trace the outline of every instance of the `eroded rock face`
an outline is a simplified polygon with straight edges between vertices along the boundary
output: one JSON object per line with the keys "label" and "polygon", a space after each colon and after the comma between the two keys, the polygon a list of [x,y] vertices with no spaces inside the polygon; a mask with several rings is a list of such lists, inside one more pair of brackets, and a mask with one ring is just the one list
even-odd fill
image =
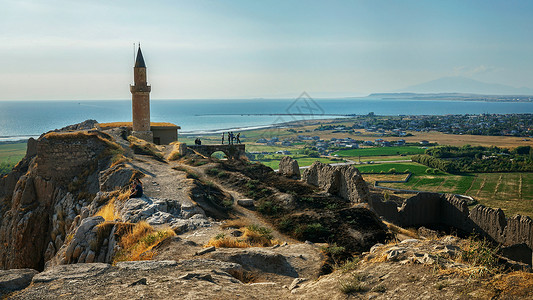
{"label": "eroded rock face", "polygon": [[279,166],[279,174],[280,174],[292,179],[300,179],[301,177],[298,162],[294,159],[288,156],[284,156],[280,161]]}
{"label": "eroded rock face", "polygon": [[326,164],[317,161],[304,171],[302,178],[307,183],[318,187],[326,192],[340,197],[355,203],[367,202],[367,198],[369,197],[369,190],[359,171],[355,167],[347,165],[339,166],[333,166]]}
{"label": "eroded rock face", "polygon": [[[27,155],[10,174],[0,179],[0,260],[0,269],[27,268],[42,270],[46,261],[50,260],[63,245],[69,232],[75,229],[80,220],[96,212],[98,205],[92,205],[95,193],[99,191],[99,173],[109,166],[109,157],[106,151],[110,146],[103,133],[83,133],[69,132],[64,135],[56,133],[52,136],[43,135],[38,140],[29,142]],[[92,253],[86,253],[85,260],[92,259]],[[112,178],[121,177],[109,174]]]}

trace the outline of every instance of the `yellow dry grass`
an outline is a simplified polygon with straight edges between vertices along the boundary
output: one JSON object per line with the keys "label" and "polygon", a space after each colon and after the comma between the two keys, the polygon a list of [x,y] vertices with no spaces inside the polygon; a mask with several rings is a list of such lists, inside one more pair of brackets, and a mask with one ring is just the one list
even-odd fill
{"label": "yellow dry grass", "polygon": [[134,153],[138,151],[143,154],[151,155],[157,158],[161,159],[165,156],[161,153],[155,144],[147,142],[147,141],[140,139],[134,136],[128,136],[128,138],[127,138],[130,143],[130,148],[134,149]]}
{"label": "yellow dry grass", "polygon": [[183,143],[177,142],[172,142],[171,144],[173,147],[173,149],[169,155],[168,154],[167,160],[172,161],[178,160],[178,159],[182,157],[184,150],[185,145]]}
{"label": "yellow dry grass", "polygon": [[71,132],[50,132],[45,135],[44,138],[55,139],[79,138],[93,136],[98,136],[98,132],[78,131],[75,131]]}
{"label": "yellow dry grass", "polygon": [[221,226],[223,229],[232,228],[237,228],[237,229],[245,227],[249,224],[240,219],[236,219],[234,220],[229,220],[223,223]]}
{"label": "yellow dry grass", "polygon": [[99,210],[95,215],[96,216],[102,216],[105,220],[106,221],[112,221],[116,220],[120,218],[119,214],[116,212],[114,199],[110,201]]}
{"label": "yellow dry grass", "polygon": [[508,274],[501,274],[494,276],[490,283],[493,287],[500,291],[502,299],[509,298],[524,298],[530,297],[533,293],[533,274],[531,273],[519,271],[515,271]]}
{"label": "yellow dry grass", "polygon": [[217,247],[236,248],[259,247],[270,247],[281,242],[272,238],[274,237],[270,234],[271,230],[257,225],[251,225],[245,226],[243,222],[239,220],[235,220],[225,224],[226,228],[235,228],[239,225],[244,225],[239,227],[239,230],[244,234],[239,237],[229,237],[223,234],[220,234],[210,239],[205,247],[213,246]]}
{"label": "yellow dry grass", "polygon": [[251,247],[251,245],[247,242],[243,240],[239,240],[235,238],[225,237],[218,239],[212,238],[206,245],[206,247],[213,246],[217,248],[222,248],[220,247],[229,248],[244,248]]}
{"label": "yellow dry grass", "polygon": [[137,223],[120,238],[119,243],[121,250],[118,251],[113,260],[114,263],[122,261],[150,260],[157,252],[151,249],[168,237],[175,236],[174,230],[167,228],[160,230],[155,230],[152,226],[142,220],[141,222]]}
{"label": "yellow dry grass", "polygon": [[388,227],[390,231],[397,234],[401,234],[414,238],[419,238],[418,234],[416,229],[412,228],[406,229],[403,228],[388,222],[387,221],[383,221],[384,224]]}

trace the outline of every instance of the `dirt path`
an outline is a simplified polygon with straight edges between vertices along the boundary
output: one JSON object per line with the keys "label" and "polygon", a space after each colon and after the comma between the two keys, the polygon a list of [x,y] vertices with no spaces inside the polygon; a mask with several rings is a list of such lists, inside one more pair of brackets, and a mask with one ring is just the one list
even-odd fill
{"label": "dirt path", "polygon": [[167,163],[156,160],[148,156],[140,155],[136,155],[133,163],[134,167],[146,175],[146,176],[140,180],[143,182],[144,194],[150,198],[173,199],[177,200],[183,204],[193,204],[189,196],[189,190],[191,186],[185,174],[175,170]]}
{"label": "dirt path", "polygon": [[246,199],[247,197],[234,190],[230,189],[219,183],[213,180],[204,173],[203,168],[177,163],[179,162],[161,162],[149,156],[141,155],[135,155],[132,164],[135,168],[147,175],[142,179],[144,190],[144,194],[149,198],[172,199],[178,200],[180,203],[188,205],[196,205],[190,198],[190,192],[191,184],[185,172],[172,169],[177,166],[190,170],[198,175],[201,180],[212,182],[215,185],[220,189],[230,194],[234,201],[231,215],[249,224],[255,224],[272,229],[272,233],[275,238],[284,242],[297,243],[299,242],[282,234],[273,228],[271,224],[261,217],[253,210],[245,208],[237,204],[237,199]]}
{"label": "dirt path", "polygon": [[200,179],[211,182],[220,189],[230,194],[233,198],[233,202],[232,211],[229,213],[236,218],[241,220],[245,223],[251,224],[255,224],[272,229],[272,234],[274,238],[279,240],[283,242],[294,243],[300,243],[300,242],[285,235],[274,229],[272,225],[260,216],[253,210],[245,208],[237,204],[237,200],[242,199],[247,199],[249,198],[234,190],[230,189],[223,185],[215,181],[204,173],[203,168],[186,165],[175,163],[171,163],[172,166],[179,166],[190,170],[198,175]]}

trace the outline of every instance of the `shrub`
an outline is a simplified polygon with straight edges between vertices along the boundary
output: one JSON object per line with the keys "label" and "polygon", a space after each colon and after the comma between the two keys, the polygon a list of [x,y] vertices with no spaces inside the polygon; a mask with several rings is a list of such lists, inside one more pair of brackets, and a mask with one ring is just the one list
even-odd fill
{"label": "shrub", "polygon": [[220,170],[216,168],[210,168],[205,171],[207,175],[213,176],[217,176],[220,172]]}
{"label": "shrub", "polygon": [[479,271],[477,275],[483,276],[488,275],[493,273],[498,272],[500,267],[498,263],[498,259],[496,256],[498,249],[491,246],[489,242],[485,239],[481,240],[478,240],[473,237],[469,237],[467,245],[462,248],[461,256],[461,260],[470,264],[474,266],[483,267]]}
{"label": "shrub", "polygon": [[364,276],[358,273],[353,273],[349,278],[345,279],[339,280],[339,287],[342,292],[346,294],[348,294],[356,292],[364,292],[368,291],[368,287],[362,281],[364,280]]}
{"label": "shrub", "polygon": [[260,213],[266,215],[276,215],[281,212],[281,208],[273,203],[272,201],[265,201],[261,203],[260,203],[258,207],[257,208]]}
{"label": "shrub", "polygon": [[359,263],[360,259],[359,257],[354,257],[354,258],[346,260],[338,269],[342,270],[343,272],[347,272],[353,270],[357,268],[357,264]]}
{"label": "shrub", "polygon": [[290,232],[293,228],[294,224],[292,220],[290,218],[284,217],[286,218],[281,219],[278,225],[279,230],[283,232]]}
{"label": "shrub", "polygon": [[302,239],[306,239],[312,241],[317,241],[323,238],[327,237],[328,231],[322,224],[318,223],[313,223],[309,224],[299,224],[294,231],[295,235],[299,238]]}

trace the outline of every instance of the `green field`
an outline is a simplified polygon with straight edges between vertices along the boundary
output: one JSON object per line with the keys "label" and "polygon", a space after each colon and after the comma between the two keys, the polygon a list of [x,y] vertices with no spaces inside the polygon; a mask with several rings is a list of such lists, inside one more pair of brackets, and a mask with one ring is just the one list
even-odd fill
{"label": "green field", "polygon": [[427,167],[427,166],[416,163],[384,163],[382,164],[372,164],[356,165],[356,169],[357,168],[363,173],[372,173],[389,172],[390,169],[394,168],[398,172],[404,172],[408,171],[414,174],[425,174],[426,170],[431,168]]}
{"label": "green field", "polygon": [[[383,186],[401,189],[408,189],[424,191],[460,194],[471,196],[481,204],[489,207],[500,208],[507,214],[505,215],[509,217],[517,213],[533,217],[533,173],[480,173],[456,175],[447,174],[441,172],[437,174],[427,174],[425,170],[426,166],[415,164],[383,163],[385,164],[367,165],[358,165],[357,168],[363,173],[372,171],[377,172],[383,171],[386,172],[394,167],[399,173],[407,167],[413,174],[407,183],[382,183]],[[366,181],[373,182],[373,176],[362,174]],[[380,175],[379,180],[387,180],[386,175]],[[391,180],[397,180],[391,176]]]}
{"label": "green field", "polygon": [[[297,160],[300,167],[312,165],[315,161],[319,161],[325,163],[337,163],[342,162],[341,160],[337,161],[333,161],[330,159],[321,157],[319,158],[315,158],[298,155],[292,155],[290,156]],[[284,155],[266,155],[264,160],[260,160],[261,163],[272,168],[274,170],[279,168],[279,162],[283,156]]]}
{"label": "green field", "polygon": [[408,155],[423,154],[426,149],[414,146],[402,146],[400,147],[385,147],[365,148],[345,150],[340,150],[333,153],[335,155],[346,157],[354,157],[379,156],[385,156]]}
{"label": "green field", "polygon": [[26,143],[16,143],[12,144],[0,144],[0,174],[5,174],[9,172],[24,156],[26,152]]}

